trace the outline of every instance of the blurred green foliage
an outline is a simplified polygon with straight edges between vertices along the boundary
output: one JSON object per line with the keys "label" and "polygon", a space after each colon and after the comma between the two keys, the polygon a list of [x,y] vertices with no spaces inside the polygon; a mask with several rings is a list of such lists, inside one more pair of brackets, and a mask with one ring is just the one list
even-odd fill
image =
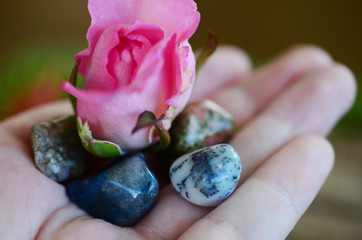
{"label": "blurred green foliage", "polygon": [[0,69],[0,119],[6,117],[5,109],[12,100],[25,90],[31,91],[35,85],[43,83],[53,84],[55,89],[59,89],[59,96],[65,96],[58,86],[60,86],[61,81],[68,80],[71,71],[74,65],[74,55],[82,49],[80,46],[69,44],[44,43],[40,44],[31,44],[17,49],[2,69]]}

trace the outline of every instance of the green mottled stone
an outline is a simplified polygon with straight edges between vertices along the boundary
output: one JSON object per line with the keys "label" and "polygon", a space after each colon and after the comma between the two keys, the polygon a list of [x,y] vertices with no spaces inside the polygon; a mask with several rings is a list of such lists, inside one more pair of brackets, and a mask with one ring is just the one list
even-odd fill
{"label": "green mottled stone", "polygon": [[168,152],[174,157],[178,157],[179,156],[201,148],[227,142],[230,140],[235,130],[235,123],[230,113],[211,101],[207,100],[201,102],[190,104],[184,110],[174,121],[170,130],[171,140],[171,145]]}
{"label": "green mottled stone", "polygon": [[33,145],[35,165],[42,173],[54,181],[61,182],[79,176],[84,172],[85,166],[85,150],[84,150],[76,129],[76,120],[74,116],[66,115],[67,116],[62,116],[49,121],[40,123],[35,125],[31,128],[31,133]]}

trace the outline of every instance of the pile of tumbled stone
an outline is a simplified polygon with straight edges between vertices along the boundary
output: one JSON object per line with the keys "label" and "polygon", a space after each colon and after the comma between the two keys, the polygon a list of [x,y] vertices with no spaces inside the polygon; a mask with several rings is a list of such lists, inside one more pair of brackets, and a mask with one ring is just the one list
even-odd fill
{"label": "pile of tumbled stone", "polygon": [[[130,226],[142,219],[155,203],[159,190],[159,185],[154,173],[149,169],[147,155],[141,152],[131,153],[119,159],[108,159],[109,164],[105,167],[90,171],[86,170],[91,158],[96,158],[84,150],[76,129],[76,117],[68,115],[32,126],[32,135],[35,165],[44,174],[53,180],[59,182],[65,186],[68,197],[80,207],[94,217],[99,218],[120,226]],[[241,173],[241,162],[237,153],[230,145],[226,144],[231,138],[235,130],[235,124],[231,115],[219,106],[210,101],[189,104],[184,110],[174,121],[170,130],[171,144],[167,150],[155,156],[157,162],[164,166],[170,166],[168,174],[171,182],[178,193],[187,200],[199,206],[216,206],[228,197],[236,187]],[[98,163],[105,160],[97,159]]]}

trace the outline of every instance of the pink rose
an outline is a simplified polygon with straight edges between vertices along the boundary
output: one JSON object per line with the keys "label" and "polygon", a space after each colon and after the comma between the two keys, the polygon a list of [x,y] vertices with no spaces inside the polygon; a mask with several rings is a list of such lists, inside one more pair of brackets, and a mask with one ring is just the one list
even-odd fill
{"label": "pink rose", "polygon": [[88,7],[92,21],[87,33],[89,47],[76,55],[75,60],[81,60],[79,71],[84,76],[84,84],[83,89],[79,90],[66,81],[62,83],[61,88],[77,98],[77,113],[83,122],[88,121],[89,127],[94,138],[117,143],[122,150],[128,150],[146,147],[150,144],[151,128],[141,129],[132,135],[132,131],[140,114],[146,110],[154,113],[158,119],[164,113],[166,118],[162,121],[165,128],[169,128],[173,119],[185,106],[191,94],[195,75],[195,58],[188,40],[194,33],[201,17],[193,0],[89,0]]}

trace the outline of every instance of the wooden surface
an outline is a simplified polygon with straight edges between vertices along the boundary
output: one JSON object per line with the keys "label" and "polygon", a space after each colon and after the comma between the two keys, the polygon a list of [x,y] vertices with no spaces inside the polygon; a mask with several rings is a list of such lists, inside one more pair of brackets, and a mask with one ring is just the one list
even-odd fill
{"label": "wooden surface", "polygon": [[313,203],[303,216],[287,239],[294,240],[310,240],[322,240],[326,239],[331,240],[362,240],[362,134],[357,132],[341,132],[330,137],[330,140],[335,148],[336,158],[336,162],[331,174]]}

